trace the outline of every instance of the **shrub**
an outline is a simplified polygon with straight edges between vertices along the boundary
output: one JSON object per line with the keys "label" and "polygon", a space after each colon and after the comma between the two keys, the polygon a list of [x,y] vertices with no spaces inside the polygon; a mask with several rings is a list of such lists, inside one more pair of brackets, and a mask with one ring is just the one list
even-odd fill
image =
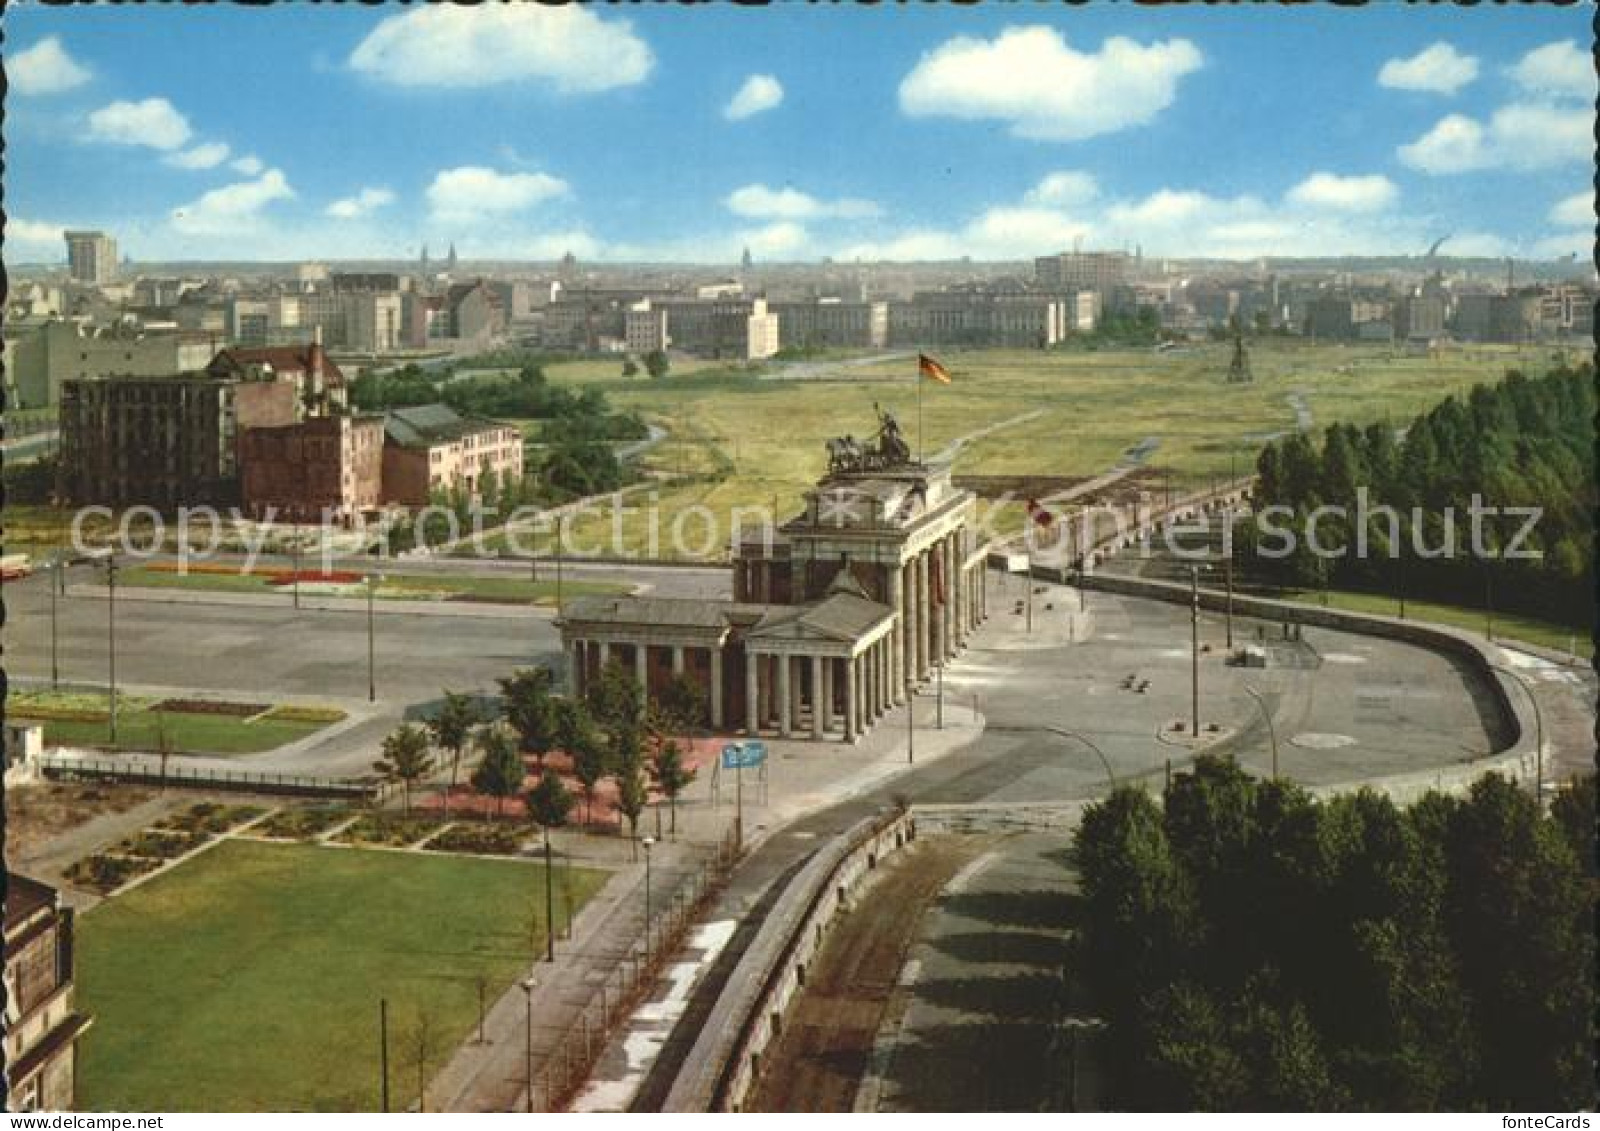
{"label": "shrub", "polygon": [[351,810],[341,807],[304,807],[280,810],[256,827],[255,832],[265,837],[300,840],[312,839],[350,817]]}
{"label": "shrub", "polygon": [[499,825],[463,824],[450,827],[428,842],[424,849],[429,851],[454,852],[487,855],[515,855],[520,852],[526,837],[526,831],[515,827]]}

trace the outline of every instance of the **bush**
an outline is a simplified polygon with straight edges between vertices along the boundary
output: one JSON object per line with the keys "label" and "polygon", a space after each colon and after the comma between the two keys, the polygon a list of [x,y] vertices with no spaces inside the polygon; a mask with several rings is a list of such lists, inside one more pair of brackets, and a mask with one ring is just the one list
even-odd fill
{"label": "bush", "polygon": [[371,844],[398,847],[414,844],[439,826],[438,818],[385,813],[370,813],[364,815],[335,838],[342,842],[354,844]]}
{"label": "bush", "polygon": [[152,826],[152,830],[178,832],[197,832],[216,835],[259,817],[266,810],[260,806],[232,805],[210,802],[201,802],[180,813],[166,817]]}
{"label": "bush", "polygon": [[351,817],[351,810],[343,807],[304,807],[280,810],[257,826],[253,831],[262,836],[279,839],[310,840]]}
{"label": "bush", "polygon": [[161,861],[154,858],[141,858],[96,854],[75,862],[65,875],[68,881],[80,887],[89,889],[103,895],[109,894],[129,881],[154,870],[160,866]]}

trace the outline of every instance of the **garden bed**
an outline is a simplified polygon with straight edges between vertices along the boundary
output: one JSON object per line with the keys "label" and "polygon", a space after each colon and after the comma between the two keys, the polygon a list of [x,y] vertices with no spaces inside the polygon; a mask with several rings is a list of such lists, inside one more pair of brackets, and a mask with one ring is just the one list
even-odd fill
{"label": "garden bed", "polygon": [[254,834],[269,838],[302,841],[311,840],[350,818],[353,811],[343,807],[303,807],[281,809],[251,830]]}
{"label": "garden bed", "polygon": [[426,851],[449,852],[483,855],[518,856],[529,836],[528,830],[508,825],[496,825],[474,822],[454,824],[431,839],[424,847]]}
{"label": "garden bed", "polygon": [[363,815],[348,828],[342,831],[335,839],[343,843],[404,847],[415,843],[439,828],[441,822],[435,818],[382,813],[369,813]]}
{"label": "garden bed", "polygon": [[264,807],[244,805],[228,805],[212,802],[200,802],[179,813],[171,815],[155,823],[151,828],[158,831],[195,832],[216,835],[246,823],[267,812]]}
{"label": "garden bed", "polygon": [[202,715],[213,715],[246,718],[260,714],[270,708],[271,704],[258,704],[223,701],[183,699],[167,699],[152,705],[150,711]]}
{"label": "garden bed", "polygon": [[110,854],[153,859],[163,861],[181,856],[199,847],[211,839],[208,833],[201,831],[178,831],[149,828],[125,839],[109,850]]}
{"label": "garden bed", "polygon": [[67,879],[76,886],[107,896],[131,880],[155,870],[164,861],[151,857],[116,856],[102,852],[82,859],[73,864],[66,874]]}

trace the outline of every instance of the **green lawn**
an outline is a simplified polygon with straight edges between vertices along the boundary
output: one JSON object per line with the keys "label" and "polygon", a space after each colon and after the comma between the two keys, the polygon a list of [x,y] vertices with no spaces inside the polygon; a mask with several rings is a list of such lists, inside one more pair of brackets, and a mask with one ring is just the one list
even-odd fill
{"label": "green lawn", "polygon": [[[387,575],[374,594],[378,600],[429,600],[472,599],[518,604],[554,605],[556,588],[551,564],[540,563],[540,581],[531,581],[525,576],[478,577],[474,576]],[[139,567],[119,572],[120,586],[277,594],[290,601],[293,588],[273,583],[270,575],[259,573],[224,573],[211,571],[183,573]],[[629,593],[632,587],[619,583],[563,581],[563,597]],[[302,596],[322,595],[365,596],[364,583],[357,582],[339,586],[305,583],[301,587]]]}
{"label": "green lawn", "polygon": [[[484,977],[491,1004],[542,947],[542,865],[524,860],[502,861],[228,841],[134,891],[98,906],[78,920],[78,984],[80,1006],[96,1020],[81,1049],[78,1092],[85,1110],[377,1110],[379,1103],[379,999],[388,999],[392,1106],[403,1110],[417,1099],[417,1036],[426,1018],[428,1074],[435,1072],[477,1023],[477,978]],[[605,874],[574,869],[571,886],[580,903],[600,888]]]}
{"label": "green lawn", "polygon": [[42,722],[47,745],[113,747],[125,750],[155,751],[161,749],[163,728],[172,752],[183,754],[244,754],[268,751],[309,736],[344,718],[343,712],[330,710],[328,720],[277,718],[265,713],[252,718],[154,709],[158,699],[118,694],[117,742],[111,743],[107,696],[85,692],[13,691],[8,700],[8,715],[18,722]]}
{"label": "green lawn", "polygon": [[[1445,351],[1438,357],[1397,355],[1386,346],[1331,346],[1290,340],[1252,344],[1253,384],[1229,386],[1225,380],[1231,347],[1221,342],[1158,355],[1149,349],[1086,351],[982,350],[939,354],[955,378],[950,385],[923,385],[924,448],[930,453],[982,427],[1034,412],[1040,415],[969,445],[955,464],[957,473],[1091,476],[1111,468],[1128,448],[1149,436],[1160,440],[1148,464],[1170,472],[1179,491],[1251,467],[1265,435],[1295,428],[1292,393],[1310,407],[1316,432],[1334,421],[1402,423],[1450,394],[1500,379],[1510,366],[1536,373],[1550,366],[1549,350],[1490,348]],[[685,508],[700,504],[721,519],[725,544],[732,508],[776,503],[786,518],[825,467],[824,441],[830,436],[871,434],[875,401],[894,411],[914,448],[917,443],[915,364],[900,360],[846,369],[844,380],[783,382],[712,368],[655,380],[620,378],[620,368],[575,362],[572,374],[552,365],[551,379],[578,376],[603,387],[615,405],[668,427],[672,439],[648,453],[643,469],[702,477],[661,490],[656,521],[663,555],[671,556],[671,524]],[[571,525],[573,539],[612,551],[612,514],[607,508]],[[623,517],[622,551],[646,550],[651,516],[644,499],[633,499],[634,513]]]}
{"label": "green lawn", "polygon": [[[1494,616],[1494,632],[1497,639],[1518,640],[1563,652],[1574,646],[1580,658],[1588,653],[1588,631],[1522,616],[1496,612]],[[1466,630],[1483,635],[1487,626],[1484,610],[1417,600],[1408,597],[1406,604],[1407,619],[1432,622]],[[1328,607],[1358,612],[1392,616],[1398,616],[1398,602],[1394,597],[1367,593],[1332,590],[1328,591]],[[1321,604],[1321,591],[1308,590],[1288,593],[1287,598],[1309,604]]]}

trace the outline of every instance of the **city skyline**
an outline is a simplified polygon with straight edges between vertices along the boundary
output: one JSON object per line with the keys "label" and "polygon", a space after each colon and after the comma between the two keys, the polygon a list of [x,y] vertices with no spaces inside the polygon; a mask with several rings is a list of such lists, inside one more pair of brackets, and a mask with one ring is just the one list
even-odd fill
{"label": "city skyline", "polygon": [[454,243],[464,258],[733,262],[746,246],[761,261],[1017,259],[1082,243],[1181,258],[1417,254],[1447,234],[1446,255],[1587,259],[1594,229],[1589,170],[1594,82],[1581,11],[1131,12],[1094,6],[1049,13],[986,9],[918,13],[718,10],[675,19],[650,10],[506,9],[141,11],[13,10],[8,29],[11,96],[8,261],[61,262],[65,228],[104,228],[136,260],[410,257]]}

